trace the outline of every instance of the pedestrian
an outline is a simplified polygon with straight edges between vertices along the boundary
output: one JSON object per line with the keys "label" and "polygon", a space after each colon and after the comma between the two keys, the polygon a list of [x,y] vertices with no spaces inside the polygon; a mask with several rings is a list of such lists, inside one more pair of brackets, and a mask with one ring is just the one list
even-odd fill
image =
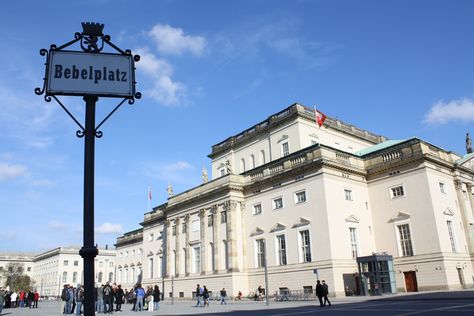
{"label": "pedestrian", "polygon": [[76,300],[76,306],[75,310],[76,310],[75,314],[79,316],[80,314],[81,316],[81,311],[84,299],[84,288],[79,283],[77,286],[76,293],[76,297],[75,302]]}
{"label": "pedestrian", "polygon": [[16,292],[13,291],[11,295],[11,308],[16,308],[17,306],[17,297],[18,297]]}
{"label": "pedestrian", "polygon": [[328,286],[325,282],[325,280],[322,280],[323,293],[324,301],[324,306],[325,306],[327,302],[329,306],[331,306],[331,302],[329,301],[328,296],[327,298],[329,292],[328,290]]}
{"label": "pedestrian", "polygon": [[34,292],[30,289],[27,294],[28,305],[29,309],[33,308],[34,296]]}
{"label": "pedestrian", "polygon": [[103,291],[104,309],[104,313],[112,313],[113,311],[113,290],[109,282],[106,282],[105,286],[103,287]]}
{"label": "pedestrian", "polygon": [[317,280],[316,291],[316,295],[318,298],[320,303],[320,307],[323,307],[323,301],[322,299],[324,295],[324,290],[322,285],[320,281],[321,280]]}
{"label": "pedestrian", "polygon": [[0,287],[0,313],[1,315],[2,311],[4,305],[5,299],[5,292],[3,287]]}
{"label": "pedestrian", "polygon": [[196,307],[202,307],[201,304],[202,292],[200,291],[203,291],[199,284],[197,284],[196,291],[196,298],[197,300]]}
{"label": "pedestrian", "polygon": [[116,311],[117,312],[121,312],[121,306],[124,300],[124,296],[125,296],[123,289],[122,289],[120,284],[119,284],[115,292]]}
{"label": "pedestrian", "polygon": [[221,305],[226,304],[226,300],[227,294],[225,288],[224,288],[220,291],[221,301]]}
{"label": "pedestrian", "polygon": [[145,309],[147,309],[149,311],[153,311],[153,288],[152,286],[148,286],[147,288],[146,295],[146,304]]}
{"label": "pedestrian", "polygon": [[72,312],[72,304],[74,300],[74,293],[72,285],[67,288],[66,306],[66,314],[71,314]]}
{"label": "pedestrian", "polygon": [[242,296],[243,296],[241,291],[239,290],[238,294],[236,298],[238,300],[242,300]]}
{"label": "pedestrian", "polygon": [[33,308],[38,308],[39,294],[35,289],[34,296],[34,304]]}
{"label": "pedestrian", "polygon": [[161,296],[161,293],[158,285],[156,285],[154,286],[153,295],[153,309],[156,311],[160,310],[159,309],[159,304]]}
{"label": "pedestrian", "polygon": [[203,286],[203,292],[204,308],[207,305],[209,308],[209,292],[206,286],[204,284]]}
{"label": "pedestrian", "polygon": [[97,301],[96,312],[99,313],[103,313],[104,311],[104,294],[103,289],[104,291],[104,286],[102,285],[97,288]]}
{"label": "pedestrian", "polygon": [[145,295],[145,291],[144,290],[141,286],[141,284],[137,284],[135,291],[136,301],[135,307],[135,311],[143,311],[143,303]]}

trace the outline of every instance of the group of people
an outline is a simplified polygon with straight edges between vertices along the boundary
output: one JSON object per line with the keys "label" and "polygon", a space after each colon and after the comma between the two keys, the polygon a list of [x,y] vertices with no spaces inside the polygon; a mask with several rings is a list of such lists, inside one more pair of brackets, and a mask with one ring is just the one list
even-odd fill
{"label": "group of people", "polygon": [[2,287],[0,290],[0,313],[3,308],[14,308],[18,307],[23,308],[27,307],[31,309],[32,308],[37,308],[39,299],[40,298],[39,293],[35,290],[30,289],[27,291],[23,290],[19,290],[18,293],[14,291],[10,291]]}
{"label": "group of people", "polygon": [[[112,284],[108,283],[96,287],[94,292],[95,302],[94,301],[96,313],[110,313],[122,311],[122,304],[126,303],[133,304],[132,310],[137,311],[144,311],[142,310],[154,311],[159,310],[159,303],[161,299],[161,293],[158,286],[148,286],[146,291],[142,288],[141,284],[137,284],[133,289],[124,291],[121,286],[114,283]],[[66,284],[63,288],[61,295],[62,304],[61,307],[62,314],[74,314],[79,315],[83,313],[83,306],[85,302],[84,287],[79,284],[75,288],[71,285]]]}
{"label": "group of people", "polygon": [[[201,286],[197,284],[195,295],[197,301],[195,307],[209,307],[210,292],[209,291],[205,285]],[[226,305],[227,303],[227,292],[225,288],[222,288],[219,292],[220,296],[219,300],[221,305]],[[239,293],[241,293],[240,290]]]}
{"label": "group of people", "polygon": [[320,307],[326,306],[327,303],[330,307],[331,306],[331,302],[329,301],[328,296],[329,291],[328,290],[328,286],[325,281],[326,280],[322,280],[322,282],[319,280],[317,280],[316,289],[316,295],[318,298],[320,303]]}

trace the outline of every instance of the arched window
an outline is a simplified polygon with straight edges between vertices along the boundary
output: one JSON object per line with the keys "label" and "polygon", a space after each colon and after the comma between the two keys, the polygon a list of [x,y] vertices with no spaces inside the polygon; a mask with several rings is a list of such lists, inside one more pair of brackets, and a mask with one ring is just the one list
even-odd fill
{"label": "arched window", "polygon": [[245,160],[243,157],[240,162],[240,168],[241,172],[245,172],[246,171]]}
{"label": "arched window", "polygon": [[104,273],[100,272],[98,274],[98,283],[102,283],[103,274]]}
{"label": "arched window", "polygon": [[77,283],[77,272],[73,272],[73,278],[72,282],[75,283]]}
{"label": "arched window", "polygon": [[255,158],[256,157],[252,154],[250,157],[250,168],[252,168],[252,169],[256,167]]}
{"label": "arched window", "polygon": [[111,283],[113,282],[113,272],[110,272],[109,275],[108,281]]}
{"label": "arched window", "polygon": [[63,283],[67,283],[67,273],[65,270],[62,275],[62,281]]}
{"label": "arched window", "polygon": [[262,150],[261,149],[260,154],[259,160],[261,165],[265,164],[266,163],[265,156],[265,152],[266,151]]}

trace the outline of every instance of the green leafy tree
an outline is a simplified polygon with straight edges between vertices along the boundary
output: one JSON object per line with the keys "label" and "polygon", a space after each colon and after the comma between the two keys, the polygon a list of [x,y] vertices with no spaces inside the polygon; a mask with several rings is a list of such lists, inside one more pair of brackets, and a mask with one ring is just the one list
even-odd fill
{"label": "green leafy tree", "polygon": [[5,280],[4,286],[10,286],[10,289],[14,291],[18,291],[22,289],[27,290],[33,287],[34,283],[28,275],[24,274],[24,267],[22,263],[9,263],[8,265],[0,270],[0,272]]}

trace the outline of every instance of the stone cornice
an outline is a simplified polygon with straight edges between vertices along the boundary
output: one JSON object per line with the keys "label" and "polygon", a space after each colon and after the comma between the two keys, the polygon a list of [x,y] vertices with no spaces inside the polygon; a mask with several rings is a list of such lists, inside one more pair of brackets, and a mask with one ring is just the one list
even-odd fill
{"label": "stone cornice", "polygon": [[[303,118],[312,122],[315,122],[315,115],[314,110],[297,103],[295,103],[287,108],[277,113],[270,116],[265,120],[234,136],[232,136],[221,142],[212,146],[212,152],[207,156],[212,159],[227,151],[247,142],[251,141],[256,138],[283,124],[289,120],[299,118]],[[372,143],[376,144],[386,140],[386,138],[369,132],[331,117],[327,117],[324,124],[325,128],[329,128]]]}

